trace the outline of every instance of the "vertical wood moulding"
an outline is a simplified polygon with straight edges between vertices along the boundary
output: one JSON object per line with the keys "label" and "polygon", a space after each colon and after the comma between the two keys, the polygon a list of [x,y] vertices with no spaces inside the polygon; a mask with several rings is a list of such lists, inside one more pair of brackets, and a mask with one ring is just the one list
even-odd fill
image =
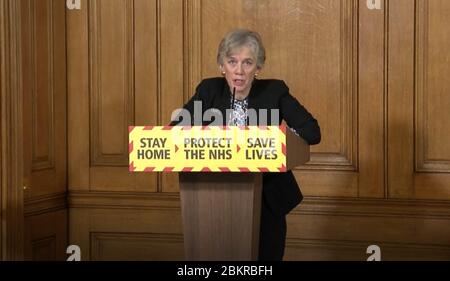
{"label": "vertical wood moulding", "polygon": [[384,15],[384,33],[383,37],[384,43],[384,70],[383,83],[384,87],[383,100],[383,120],[384,118],[383,127],[383,131],[384,135],[383,142],[383,146],[384,162],[383,160],[384,168],[384,177],[383,198],[388,198],[388,184],[389,180],[388,159],[388,142],[389,132],[388,127],[389,105],[388,95],[389,91],[389,29],[389,0],[384,0],[383,6],[385,10]]}
{"label": "vertical wood moulding", "polygon": [[20,39],[21,24],[20,1],[12,0],[4,0],[0,2],[0,11],[1,47],[0,51],[1,61],[1,103],[1,138],[0,142],[1,146],[1,193],[2,197],[1,208],[2,220],[1,225],[1,260],[23,260],[23,190],[22,185],[23,169],[22,114],[22,74],[21,37]]}
{"label": "vertical wood moulding", "polygon": [[415,74],[416,87],[415,91],[414,118],[415,139],[414,144],[414,162],[415,172],[426,171],[425,159],[426,155],[425,154],[427,150],[427,140],[425,136],[425,130],[427,127],[426,121],[427,115],[427,108],[426,99],[424,95],[427,88],[427,72],[426,68],[428,61],[427,38],[428,40],[428,1],[422,1],[418,0],[416,3],[416,43],[416,52],[415,61],[416,65]]}
{"label": "vertical wood moulding", "polygon": [[193,95],[196,87],[202,77],[202,72],[201,68],[202,62],[202,15],[202,11],[201,0],[194,0],[186,2],[186,19],[185,30],[186,34],[187,64],[187,90],[188,94],[185,98],[185,103]]}
{"label": "vertical wood moulding", "polygon": [[[162,115],[161,88],[162,90],[161,83],[161,44],[161,0],[156,0],[156,43],[157,73],[157,95],[156,93],[157,99],[157,125],[161,125]],[[157,186],[156,191],[157,193],[161,193],[163,188],[162,187],[162,173],[158,171],[156,182]]]}
{"label": "vertical wood moulding", "polygon": [[32,74],[32,123],[32,171],[50,169],[55,168],[55,138],[54,89],[54,51],[53,47],[54,43],[53,8],[52,1],[47,1],[47,17],[46,21],[47,39],[47,48],[48,62],[48,80],[47,82],[48,90],[45,94],[48,99],[48,103],[47,122],[49,122],[48,131],[48,155],[39,157],[36,154],[37,149],[38,127],[37,108],[38,104],[37,81],[38,69],[37,56],[38,58],[37,47],[37,19],[36,0],[33,0],[29,2],[31,3],[30,10],[32,45],[31,51],[33,73]]}

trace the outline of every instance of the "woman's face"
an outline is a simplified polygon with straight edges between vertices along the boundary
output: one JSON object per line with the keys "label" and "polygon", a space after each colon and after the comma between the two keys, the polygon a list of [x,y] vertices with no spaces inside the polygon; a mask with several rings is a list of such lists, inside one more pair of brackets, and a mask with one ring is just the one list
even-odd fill
{"label": "woman's face", "polygon": [[236,90],[236,95],[241,98],[245,98],[249,94],[255,75],[259,70],[257,66],[257,62],[253,52],[249,47],[244,46],[232,52],[230,56],[224,58],[223,66],[221,66],[222,71],[225,73],[225,77],[232,93],[234,87]]}

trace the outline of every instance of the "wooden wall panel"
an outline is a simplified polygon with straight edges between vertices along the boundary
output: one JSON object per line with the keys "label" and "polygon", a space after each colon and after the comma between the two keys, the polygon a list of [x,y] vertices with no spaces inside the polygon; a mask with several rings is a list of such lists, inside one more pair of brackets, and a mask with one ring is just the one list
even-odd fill
{"label": "wooden wall panel", "polygon": [[[418,0],[416,1],[400,1],[390,4],[392,26],[390,36],[389,92],[390,96],[388,107],[389,117],[388,143],[389,147],[389,196],[395,198],[445,200],[450,199],[450,190],[449,186],[450,178],[448,162],[449,150],[448,141],[449,131],[447,119],[450,99],[448,94],[449,84],[445,78],[449,71],[447,63],[449,55],[446,49],[450,38],[443,30],[447,28],[449,22],[446,11],[450,10],[450,3],[436,0]],[[402,22],[400,27],[396,22]]]}
{"label": "wooden wall panel", "polygon": [[450,256],[450,244],[448,222],[450,218],[450,206],[448,202],[440,204],[415,201],[408,202],[396,200],[374,199],[370,200],[326,199],[306,199],[298,209],[288,216],[288,234],[286,254],[286,260],[365,260],[370,256],[365,252],[370,245],[378,245],[381,249],[382,260],[448,260]]}
{"label": "wooden wall panel", "polygon": [[386,196],[385,175],[385,121],[386,123],[384,108],[387,93],[385,90],[386,60],[387,62],[386,51],[387,33],[388,25],[387,21],[388,13],[388,9],[376,10],[369,10],[365,1],[359,0],[359,16],[358,49],[359,55],[358,62],[359,66],[358,71],[358,123],[359,169],[359,173],[358,182],[361,187],[359,191],[359,197],[373,197],[382,198]]}
{"label": "wooden wall panel", "polygon": [[0,215],[2,223],[0,230],[0,260],[23,260],[23,176],[23,130],[21,125],[23,118],[22,113],[23,109],[22,78],[21,68],[22,56],[21,52],[22,40],[20,34],[20,16],[21,12],[19,1],[1,0],[0,5],[0,120],[0,165],[1,169],[0,184],[1,208]]}
{"label": "wooden wall panel", "polygon": [[150,192],[157,190],[157,174],[131,174],[128,170],[128,125],[140,125],[155,124],[158,120],[158,52],[156,47],[158,43],[157,34],[157,1],[136,1],[121,0],[117,1],[97,1],[81,2],[82,7],[90,7],[75,11],[68,12],[68,81],[69,101],[68,105],[69,123],[69,189],[80,190]]}
{"label": "wooden wall panel", "polygon": [[[371,256],[367,253],[367,249],[372,242],[368,241],[366,242],[322,240],[318,239],[310,240],[298,240],[288,239],[286,251],[285,260],[292,261],[365,261]],[[382,261],[448,261],[450,258],[450,250],[448,246],[435,246],[411,244],[387,243],[377,243],[381,250],[381,255],[380,257]]]}
{"label": "wooden wall panel", "polygon": [[24,203],[25,215],[25,259],[30,260],[47,260],[64,259],[67,240],[67,221],[65,214],[67,206],[65,200],[67,185],[66,104],[66,56],[65,33],[65,0],[53,1],[21,0],[21,36],[24,43],[22,49],[23,62],[22,67],[23,78],[22,82],[24,99],[23,103],[24,153],[23,157],[24,163],[25,199]]}
{"label": "wooden wall panel", "polygon": [[134,43],[133,39],[134,33],[134,9],[132,1],[99,1],[89,1],[89,13],[90,31],[89,35],[90,91],[90,167],[105,166],[123,166],[128,164],[128,152],[127,148],[128,140],[128,126],[134,124]]}
{"label": "wooden wall panel", "polygon": [[70,201],[71,209],[69,221],[70,237],[71,243],[81,246],[82,260],[182,260],[184,255],[181,214],[180,210],[179,199],[168,196],[153,196],[131,195],[103,194],[77,193],[72,194]]}
{"label": "wooden wall panel", "polygon": [[25,177],[28,183],[28,188],[25,193],[25,198],[30,198],[64,191],[66,187],[66,92],[65,33],[65,10],[62,1],[50,1],[22,0],[22,30],[23,50],[24,57],[23,61],[24,113],[24,137],[27,141],[24,145],[24,153],[26,165]]}
{"label": "wooden wall panel", "polygon": [[416,43],[418,45],[416,78],[417,82],[416,126],[417,130],[416,139],[417,137],[416,150],[417,157],[415,165],[418,172],[429,172],[434,173],[439,172],[450,173],[450,144],[450,125],[448,121],[450,118],[450,83],[446,81],[450,74],[450,54],[448,50],[450,43],[450,37],[447,28],[450,24],[450,20],[448,16],[450,12],[450,5],[447,1],[433,0],[431,1],[418,1],[418,8],[419,32]]}
{"label": "wooden wall panel", "polygon": [[67,105],[68,123],[68,175],[69,189],[89,190],[89,163],[90,159],[89,148],[89,82],[89,62],[88,58],[89,54],[88,39],[88,16],[87,9],[88,1],[84,0],[79,2],[84,9],[73,11],[68,11],[66,15],[67,27],[67,81],[68,101]]}
{"label": "wooden wall panel", "polygon": [[374,244],[381,246],[383,259],[450,259],[450,247],[448,221],[450,217],[447,130],[448,89],[445,77],[448,72],[445,55],[438,58],[448,44],[446,12],[450,6],[443,0],[410,0],[384,1],[381,10],[368,10],[365,0],[282,1],[154,0],[83,0],[81,11],[67,11],[67,19],[69,200],[70,212],[69,223],[70,243],[81,246],[83,260],[147,259],[156,260],[183,259],[182,231],[176,174],[130,174],[126,165],[127,125],[167,124],[173,110],[187,101],[202,78],[220,75],[216,61],[217,47],[222,36],[234,27],[248,27],[261,33],[267,48],[267,63],[261,77],[285,79],[295,96],[318,118],[323,134],[322,144],[312,147],[312,160],[294,173],[307,199],[288,218],[287,260],[365,260],[367,246]]}
{"label": "wooden wall panel", "polygon": [[184,257],[183,240],[183,236],[180,234],[160,234],[146,233],[142,234],[130,233],[99,233],[93,232],[90,237],[91,249],[91,261],[138,260],[150,260],[154,261],[163,260],[180,260]]}
{"label": "wooden wall panel", "polygon": [[66,259],[67,235],[67,209],[61,209],[61,210],[49,212],[34,212],[26,216],[25,221],[25,260],[44,261],[53,261],[57,260],[62,261]]}

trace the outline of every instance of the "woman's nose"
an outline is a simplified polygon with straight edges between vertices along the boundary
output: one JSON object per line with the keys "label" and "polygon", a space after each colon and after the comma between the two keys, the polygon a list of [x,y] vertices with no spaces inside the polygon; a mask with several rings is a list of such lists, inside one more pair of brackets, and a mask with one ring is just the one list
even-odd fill
{"label": "woman's nose", "polygon": [[236,74],[243,74],[243,69],[242,64],[237,64],[236,68],[235,70]]}

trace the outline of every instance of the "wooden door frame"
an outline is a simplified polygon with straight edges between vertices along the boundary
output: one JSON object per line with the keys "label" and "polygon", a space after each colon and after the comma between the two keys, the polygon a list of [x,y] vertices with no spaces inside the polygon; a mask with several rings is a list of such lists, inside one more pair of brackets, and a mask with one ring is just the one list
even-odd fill
{"label": "wooden door frame", "polygon": [[1,169],[0,180],[0,205],[1,209],[0,244],[0,260],[23,260],[24,226],[23,173],[23,137],[22,108],[23,104],[22,93],[21,24],[20,1],[14,0],[0,0],[0,50],[0,114],[1,118],[0,129],[0,165]]}

